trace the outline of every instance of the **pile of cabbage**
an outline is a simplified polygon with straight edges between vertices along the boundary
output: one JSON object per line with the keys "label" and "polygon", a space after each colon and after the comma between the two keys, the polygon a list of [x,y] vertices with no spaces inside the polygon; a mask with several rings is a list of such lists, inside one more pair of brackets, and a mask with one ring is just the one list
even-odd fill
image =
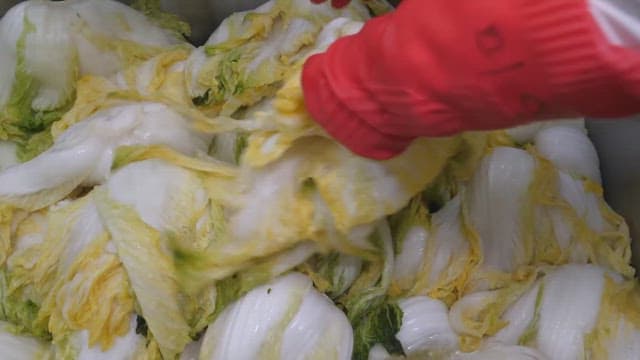
{"label": "pile of cabbage", "polygon": [[328,137],[306,114],[298,75],[304,60],[341,37],[357,32],[368,17],[383,8],[355,2],[340,10],[302,0],[272,0],[257,9],[229,16],[200,48],[184,40],[189,28],[152,1],[137,2],[138,11],[111,0],[30,1],[16,6],[0,20],[0,353],[4,359],[443,359],[636,359],[640,351],[640,290],[630,263],[630,240],[626,224],[603,200],[598,158],[581,120],[536,124],[511,130],[416,141],[396,159],[381,162],[359,158]]}

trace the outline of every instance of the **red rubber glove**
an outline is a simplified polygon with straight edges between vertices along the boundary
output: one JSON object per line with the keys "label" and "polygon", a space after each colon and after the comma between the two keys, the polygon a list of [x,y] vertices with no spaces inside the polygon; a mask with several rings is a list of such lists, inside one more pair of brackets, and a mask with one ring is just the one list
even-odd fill
{"label": "red rubber glove", "polygon": [[304,66],[302,79],[306,105],[309,112],[330,134],[357,154],[378,159],[386,159],[401,153],[417,136],[445,136],[468,130],[483,130],[509,127],[532,121],[571,116],[618,117],[640,113],[640,51],[610,45],[590,14],[586,0],[502,0],[480,1],[458,0],[405,0],[395,12],[369,21],[359,34],[338,40],[324,53],[311,57]]}
{"label": "red rubber glove", "polygon": [[[340,8],[344,7],[350,3],[350,0],[331,0],[331,5],[335,8]],[[311,0],[312,3],[314,3],[318,4],[326,2],[328,0]]]}

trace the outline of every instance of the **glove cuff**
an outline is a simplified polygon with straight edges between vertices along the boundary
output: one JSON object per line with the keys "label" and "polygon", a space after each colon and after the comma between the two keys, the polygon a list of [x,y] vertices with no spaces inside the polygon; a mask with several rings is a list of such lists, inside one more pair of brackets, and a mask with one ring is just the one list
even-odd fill
{"label": "glove cuff", "polygon": [[553,100],[562,105],[564,109],[579,115],[598,117],[615,117],[626,116],[640,111],[640,51],[610,44],[591,13],[587,1],[579,0],[539,0],[535,1],[521,0],[523,4],[522,17],[524,21],[524,30],[534,58],[540,63],[540,67],[553,94]]}

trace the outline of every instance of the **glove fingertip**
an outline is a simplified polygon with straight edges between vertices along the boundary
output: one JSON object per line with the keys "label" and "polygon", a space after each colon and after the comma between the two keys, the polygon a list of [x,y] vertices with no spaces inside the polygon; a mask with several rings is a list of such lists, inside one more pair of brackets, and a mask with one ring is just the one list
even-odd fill
{"label": "glove fingertip", "polygon": [[387,160],[400,154],[413,142],[413,137],[403,137],[383,133],[378,130],[359,117],[334,93],[325,72],[325,60],[326,54],[318,54],[307,59],[302,72],[302,84],[305,100],[305,105],[312,118],[332,137],[355,154],[364,157],[379,160]]}

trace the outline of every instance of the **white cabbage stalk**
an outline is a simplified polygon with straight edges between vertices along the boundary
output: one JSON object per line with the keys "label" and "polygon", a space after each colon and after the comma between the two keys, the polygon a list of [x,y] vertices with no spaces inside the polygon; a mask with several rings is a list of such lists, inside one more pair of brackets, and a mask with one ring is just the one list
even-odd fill
{"label": "white cabbage stalk", "polygon": [[[395,266],[393,276],[395,282],[402,284],[414,284],[417,275],[421,270],[429,236],[428,229],[416,224],[409,229],[402,240],[402,247],[400,253],[396,254]],[[406,285],[402,287],[408,287]]]}
{"label": "white cabbage stalk", "polygon": [[309,53],[304,55],[309,56],[316,53],[324,52],[334,42],[341,37],[352,35],[359,32],[364,25],[364,22],[342,17],[334,20],[326,24],[318,36],[314,45],[314,49]]}
{"label": "white cabbage stalk", "polygon": [[141,351],[144,347],[146,340],[144,337],[136,333],[136,316],[132,316],[130,324],[130,328],[127,334],[116,339],[113,345],[107,350],[103,350],[98,346],[89,347],[89,336],[87,331],[82,331],[72,335],[71,344],[77,354],[76,360],[110,360],[114,359],[125,360],[132,360],[136,359],[137,352]]}
{"label": "white cabbage stalk", "polygon": [[[597,189],[593,189],[594,185],[584,180],[572,176],[561,170],[557,170],[558,195],[571,207],[546,207],[547,215],[551,223],[556,242],[568,258],[568,263],[595,263],[609,268],[626,276],[632,276],[634,271],[629,264],[629,247],[631,240],[624,220],[611,210]],[[612,240],[604,240],[608,238]]]}
{"label": "white cabbage stalk", "polygon": [[33,78],[37,79],[39,88],[36,96],[31,103],[33,110],[50,110],[62,104],[72,96],[76,74],[74,61],[76,54],[73,47],[72,32],[69,31],[69,25],[75,20],[72,12],[57,4],[49,2],[33,2],[25,12],[25,25],[26,41],[24,47],[24,64]]}
{"label": "white cabbage stalk", "polygon": [[[18,227],[16,233],[16,241],[13,251],[7,262],[7,270],[11,277],[29,279],[25,281],[40,289],[38,292],[49,288],[52,283],[46,284],[39,281],[46,280],[52,282],[56,280],[54,272],[64,275],[82,252],[101,235],[105,232],[94,204],[89,197],[76,202],[64,201],[51,208],[48,212],[43,211],[31,213]],[[43,276],[42,271],[46,273],[52,272],[47,276]],[[63,302],[62,297],[58,301]]]}
{"label": "white cabbage stalk", "polygon": [[396,336],[402,345],[404,352],[408,355],[413,355],[417,354],[435,356],[442,356],[456,350],[458,346],[458,339],[450,325],[448,315],[448,310],[445,304],[441,301],[422,296],[402,300],[398,303],[403,312],[402,326]]}
{"label": "white cabbage stalk", "polygon": [[632,359],[640,353],[640,328],[625,319],[619,319],[618,322],[614,321],[611,326],[613,330],[610,334],[608,341],[605,344],[607,357],[611,360],[617,360]]}
{"label": "white cabbage stalk", "polygon": [[[559,263],[571,262],[582,263],[592,262],[605,265],[625,275],[630,273],[628,262],[628,236],[623,223],[608,209],[595,185],[570,175],[562,169],[546,168],[547,162],[537,162],[533,155],[521,149],[504,147],[497,147],[483,159],[467,188],[463,190],[470,224],[478,235],[482,258],[481,271],[474,276],[472,289],[480,289],[495,286],[502,281],[498,272],[509,273],[515,271],[518,267],[536,261]],[[581,131],[568,127],[550,127],[540,132],[542,137],[551,132],[574,132],[588,140]],[[616,239],[603,246],[603,238],[608,236]]]}
{"label": "white cabbage stalk", "polygon": [[596,183],[601,183],[601,177],[599,167],[599,160],[595,147],[584,130],[578,129],[571,127],[555,126],[544,129],[537,133],[534,141],[536,149],[541,156],[551,161],[558,169],[566,172],[574,176],[586,178]]}
{"label": "white cabbage stalk", "polygon": [[[571,207],[575,213],[577,220],[583,222],[585,227],[597,233],[602,233],[610,230],[614,230],[604,217],[602,210],[603,201],[596,193],[587,191],[584,181],[577,179],[563,171],[558,171],[558,188],[559,194]],[[570,257],[570,262],[575,263],[585,263],[589,260],[590,252],[589,247],[584,244],[579,237],[583,235],[575,232],[576,228],[571,221],[565,214],[562,209],[556,208],[549,208],[548,212],[553,228],[555,237],[558,244],[563,250],[567,250]]]}
{"label": "white cabbage stalk", "polygon": [[474,326],[473,321],[477,319],[473,316],[480,313],[486,308],[497,304],[500,297],[499,291],[479,291],[468,294],[461,298],[452,305],[449,314],[449,319],[451,326],[458,334],[479,337],[483,337],[485,329]]}
{"label": "white cabbage stalk", "polygon": [[[300,243],[291,249],[271,258],[270,260],[264,263],[266,266],[262,268],[263,274],[268,273],[272,279],[287,272],[306,261],[310,257],[319,250],[316,243],[309,241],[300,242]],[[357,277],[357,272],[355,275],[350,273],[352,271],[359,271],[358,258],[351,261],[350,257],[345,257],[345,260],[350,262],[344,264],[346,273],[343,273],[342,281],[350,281],[350,277]]]}
{"label": "white cabbage stalk", "polygon": [[22,2],[10,9],[0,20],[0,46],[3,50],[0,54],[0,82],[0,108],[3,108],[6,103],[10,98],[13,87],[17,62],[17,43],[23,31],[25,10],[29,4],[28,2]]}
{"label": "white cabbage stalk", "polygon": [[199,353],[200,353],[203,340],[203,336],[197,341],[192,342],[186,346],[184,350],[180,355],[180,360],[199,360]]}
{"label": "white cabbage stalk", "polygon": [[[410,159],[429,149],[442,148],[435,143],[418,142],[400,157],[386,162],[378,162],[357,157],[344,148],[324,139],[315,137],[306,142],[301,142],[292,147],[278,160],[262,167],[246,170],[239,181],[241,195],[228,200],[233,203],[229,218],[229,229],[236,241],[221,245],[217,251],[221,258],[250,251],[254,257],[267,255],[307,238],[330,242],[335,249],[354,254],[363,248],[370,251],[372,245],[356,243],[350,240],[367,239],[357,234],[366,233],[370,224],[404,206],[411,196],[411,189],[419,190],[424,179],[406,175],[405,171],[416,171],[415,165],[409,168]],[[444,156],[437,161],[419,164],[427,168],[420,174],[428,178],[434,175],[433,168],[445,163]],[[321,232],[314,229],[323,228]]]}
{"label": "white cabbage stalk", "polygon": [[[289,249],[286,249],[278,253],[249,261],[250,256],[244,257],[245,254],[238,254],[239,258],[246,261],[225,263],[224,260],[219,260],[211,251],[203,251],[197,248],[190,254],[190,258],[179,263],[180,280],[181,286],[187,293],[197,293],[219,280],[226,278],[235,274],[239,279],[237,280],[243,288],[247,286],[253,287],[269,279],[275,278],[302,264],[320,250],[316,242],[308,241],[303,241]],[[225,224],[212,224],[217,227],[223,227]],[[341,283],[335,286],[342,286]]]}
{"label": "white cabbage stalk", "polygon": [[43,243],[48,226],[47,213],[43,211],[38,212],[26,213],[18,219],[16,219],[14,224],[12,224],[13,240],[14,242],[12,252],[9,257],[15,257],[29,248]]}
{"label": "white cabbage stalk", "polygon": [[0,109],[4,108],[17,86],[29,86],[25,84],[19,84],[15,81],[27,81],[30,76],[39,84],[37,92],[29,105],[36,110],[51,110],[69,100],[74,89],[76,63],[74,65],[75,53],[71,38],[70,25],[74,20],[71,8],[66,4],[44,1],[27,1],[16,6],[5,14],[0,21],[0,42],[3,46],[3,53],[0,57],[2,61],[0,68],[0,79],[4,80],[0,86]]}
{"label": "white cabbage stalk", "polygon": [[[62,272],[66,271],[77,256],[93,241],[105,231],[94,203],[90,196],[77,201],[64,200],[51,207],[48,211],[32,212],[27,219],[21,222],[17,230],[16,245],[10,258],[18,258],[24,250],[43,244],[43,240],[47,237],[47,232],[55,233],[55,237],[48,237],[48,242],[43,245],[57,247],[56,257]],[[58,240],[63,244],[52,244]],[[65,222],[59,222],[63,217]]]}
{"label": "white cabbage stalk", "polygon": [[252,21],[248,21],[247,15],[263,15],[268,14],[274,10],[276,6],[276,0],[271,0],[251,10],[236,12],[224,19],[222,23],[218,27],[210,36],[205,45],[214,45],[223,43],[230,40],[235,36],[238,36],[243,39],[249,39],[259,31],[262,30],[254,25]]}
{"label": "white cabbage stalk", "polygon": [[600,208],[601,204],[601,200],[596,193],[586,191],[584,182],[575,178],[563,171],[558,171],[558,181],[560,195],[567,201],[575,211],[577,216],[584,221],[588,227],[597,232],[602,232],[606,230],[607,225]]}
{"label": "white cabbage stalk", "polygon": [[346,292],[351,286],[361,273],[363,262],[362,258],[343,254],[339,254],[335,263],[332,268],[327,271],[332,275],[331,280],[332,285],[331,294],[333,296],[338,296]]}
{"label": "white cabbage stalk", "polygon": [[181,296],[174,262],[171,255],[161,241],[161,233],[143,221],[135,209],[130,205],[121,203],[109,196],[110,189],[101,188],[93,192],[100,216],[116,248],[122,264],[126,271],[141,314],[147,322],[149,330],[157,342],[163,357],[172,359],[182,352],[186,346],[191,340],[189,336],[190,328],[181,305]]}
{"label": "white cabbage stalk", "polygon": [[16,232],[17,242],[15,249],[7,261],[6,277],[10,286],[19,285],[21,301],[29,301],[39,306],[38,312],[46,322],[41,326],[48,326],[55,343],[70,337],[76,330],[84,329],[93,342],[98,342],[100,347],[113,341],[114,333],[129,323],[129,316],[133,312],[134,301],[128,289],[128,280],[99,215],[92,196],[88,196],[76,200],[60,202],[46,211],[35,212],[19,224]]}
{"label": "white cabbage stalk", "polygon": [[552,358],[549,358],[535,349],[521,346],[511,346],[499,344],[488,344],[485,348],[471,353],[458,353],[451,357],[450,360],[549,360]]}
{"label": "white cabbage stalk", "polygon": [[51,148],[30,161],[0,172],[0,181],[3,185],[0,191],[0,200],[27,209],[37,209],[51,204],[63,198],[79,185],[91,185],[103,183],[110,173],[115,151],[121,145],[166,145],[186,155],[194,155],[207,149],[207,138],[193,131],[186,119],[165,105],[154,103],[137,103],[112,108],[98,113],[83,121],[72,126],[59,137]]}
{"label": "white cabbage stalk", "polygon": [[[4,108],[16,86],[25,86],[14,81],[32,81],[38,87],[30,105],[34,110],[52,110],[71,100],[78,75],[87,74],[109,75],[116,72],[132,62],[183,42],[174,34],[155,25],[141,13],[121,3],[111,0],[80,0],[59,2],[36,0],[29,0],[16,6],[6,13],[0,22],[0,44],[3,50],[0,60],[0,109]],[[21,71],[25,72],[20,76],[13,76]]]}
{"label": "white cabbage stalk", "polygon": [[[536,283],[506,310],[501,318],[508,324],[488,341],[508,345],[517,345],[522,344],[536,348],[550,358],[559,360],[580,359],[591,353],[594,358],[625,359],[637,348],[640,337],[640,326],[625,313],[633,314],[637,313],[640,303],[632,301],[622,309],[603,306],[605,302],[617,301],[613,297],[625,296],[625,292],[619,293],[604,290],[608,287],[625,286],[620,276],[597,266],[569,264],[552,270]],[[468,305],[465,309],[468,316],[487,306],[497,299],[484,298],[484,305],[474,309]],[[464,298],[466,303],[471,303],[476,294],[472,294]],[[453,307],[451,313],[461,313]],[[603,355],[602,350],[609,356]]]}
{"label": "white cabbage stalk", "polygon": [[[105,99],[109,102],[110,93],[116,91],[122,91],[123,98],[130,98],[133,102],[137,99],[145,99],[158,101],[169,105],[173,108],[191,115],[197,119],[204,119],[204,114],[196,112],[193,108],[193,99],[188,95],[185,79],[186,60],[192,52],[190,48],[183,46],[178,46],[152,57],[148,60],[126,68],[108,77],[85,77],[80,80],[78,86],[78,98],[84,99],[91,104],[103,105]],[[71,111],[82,111],[82,102],[77,101]],[[236,127],[227,123],[219,122],[222,127],[227,125],[226,129],[235,129]],[[103,98],[93,95],[97,91]],[[138,0],[142,2],[153,3],[153,1]],[[69,117],[65,116],[63,121]]]}
{"label": "white cabbage stalk", "polygon": [[216,135],[214,139],[213,150],[211,154],[214,158],[224,161],[231,164],[239,164],[241,154],[244,146],[242,136],[236,132],[228,132]]}
{"label": "white cabbage stalk", "polygon": [[[415,283],[409,294],[422,294],[427,293],[433,297],[447,301],[456,300],[451,298],[460,278],[470,276],[472,256],[470,244],[465,235],[462,219],[462,193],[458,195],[445,204],[443,208],[433,215],[431,221],[431,228],[424,254],[425,256],[421,263],[422,265],[418,270]],[[404,265],[396,265],[401,268]],[[457,291],[463,291],[460,287]]]}
{"label": "white cabbage stalk", "polygon": [[[332,8],[329,4],[314,4],[304,0],[272,0],[255,9],[236,13],[225,19],[211,35],[205,44],[192,53],[186,67],[186,77],[190,95],[194,98],[208,96],[218,102],[224,99],[223,114],[231,114],[242,105],[252,105],[270,93],[268,88],[285,79],[291,71],[310,51],[323,26],[335,18],[342,17],[358,20],[363,20],[369,17],[366,8],[356,1],[341,9]],[[233,74],[229,71],[223,72],[227,68],[233,68]],[[325,34],[324,39],[331,38],[331,35]],[[353,26],[345,31],[353,30]],[[241,87],[241,91],[235,91]]]}
{"label": "white cabbage stalk", "polygon": [[179,35],[170,30],[159,27],[139,12],[119,2],[111,0],[76,0],[68,2],[75,16],[80,19],[73,29],[74,39],[76,44],[81,74],[94,74],[103,76],[113,74],[130,64],[129,54],[114,51],[104,42],[128,42],[132,44],[134,50],[137,46],[138,51],[148,49],[153,53],[158,53],[163,49],[167,49],[186,42]]}
{"label": "white cabbage stalk", "polygon": [[159,231],[172,231],[178,234],[186,228],[195,226],[195,222],[204,211],[209,199],[201,181],[195,173],[160,160],[147,160],[132,163],[115,172],[106,184],[110,197],[123,204],[131,206],[145,223]]}
{"label": "white cabbage stalk", "polygon": [[524,242],[522,235],[522,210],[527,201],[528,189],[533,180],[535,165],[535,159],[525,151],[513,148],[500,147],[493,150],[491,154],[484,158],[468,189],[469,215],[472,223],[479,235],[484,262],[483,265],[489,269],[511,272],[518,266],[527,263],[530,250]]}
{"label": "white cabbage stalk", "polygon": [[[59,268],[62,273],[66,272],[79,255],[92,242],[106,231],[103,225],[94,201],[89,196],[84,203],[79,207],[74,206],[73,202],[64,201],[51,208],[53,211],[60,210],[69,215],[65,220],[70,229],[64,233],[69,237],[60,240],[64,241],[64,246],[61,247],[62,251],[59,258]],[[66,212],[63,208],[67,206],[73,210]],[[115,248],[106,248],[115,252]],[[51,231],[56,229],[48,229]]]}
{"label": "white cabbage stalk", "polygon": [[39,359],[47,359],[50,351],[50,345],[44,342],[32,337],[22,335],[18,335],[11,329],[13,325],[0,320],[0,351],[4,360],[16,360]]}
{"label": "white cabbage stalk", "polygon": [[254,172],[253,176],[248,179],[250,183],[246,184],[246,193],[236,200],[242,202],[239,210],[230,216],[230,229],[237,240],[230,244],[232,254],[239,251],[232,248],[239,248],[243,246],[243,242],[255,242],[257,246],[265,247],[270,244],[263,241],[267,237],[266,233],[271,233],[274,239],[290,237],[286,235],[291,230],[285,226],[290,217],[284,214],[298,215],[302,209],[295,209],[299,198],[297,184],[298,174],[302,165],[300,158],[291,157],[283,159],[277,163]]}
{"label": "white cabbage stalk", "polygon": [[511,305],[503,315],[502,319],[507,322],[507,325],[491,338],[496,341],[508,345],[517,345],[534,320],[536,313],[538,310],[542,286],[539,281],[529,290],[518,299],[515,303]]}
{"label": "white cabbage stalk", "polygon": [[394,239],[396,243],[396,249],[399,248],[394,264],[393,281],[396,284],[402,289],[410,289],[423,268],[423,262],[426,255],[427,247],[428,243],[431,239],[428,211],[424,206],[420,199],[414,199],[410,203],[400,214],[401,218],[398,221],[397,229],[394,235]]}
{"label": "white cabbage stalk", "polygon": [[[256,57],[262,61],[268,58],[265,54],[275,55],[279,53],[288,54],[302,49],[295,47],[297,42],[296,37],[302,37],[310,31],[317,32],[317,25],[306,19],[311,14],[317,18],[312,20],[328,24],[332,21],[337,22],[330,27],[332,34],[326,33],[318,35],[319,44],[329,44],[341,37],[349,34],[342,31],[357,32],[355,23],[347,26],[347,22],[354,22],[368,18],[367,10],[362,5],[355,1],[347,7],[342,9],[336,9],[326,4],[315,5],[304,0],[285,1],[281,0],[271,0],[252,10],[237,12],[225,19],[211,35],[204,46],[214,46],[233,41],[243,40],[247,41],[258,33],[271,31],[260,26],[259,22],[250,20],[252,16],[262,15],[262,20],[272,24],[282,20],[276,18],[278,13],[286,13],[285,20],[290,22],[289,27],[278,31],[286,30],[283,34],[276,31],[268,34],[271,39],[283,36],[288,37],[288,41],[282,43],[275,47],[262,45],[264,54]],[[345,29],[334,33],[338,27]]]}
{"label": "white cabbage stalk", "polygon": [[11,142],[5,141],[0,141],[0,172],[9,167],[18,164],[18,159],[16,154],[17,146],[16,144]]}
{"label": "white cabbage stalk", "polygon": [[552,121],[537,122],[512,128],[506,130],[507,135],[515,142],[518,144],[523,144],[532,143],[539,132],[550,127],[558,127],[558,126],[575,128],[586,132],[585,123],[584,119],[560,119]]}
{"label": "white cabbage stalk", "polygon": [[388,360],[393,358],[384,347],[380,344],[376,344],[370,349],[368,357],[368,360]]}
{"label": "white cabbage stalk", "polygon": [[430,282],[435,283],[446,269],[449,264],[456,263],[456,257],[461,255],[466,256],[469,251],[469,245],[463,234],[461,218],[461,196],[457,196],[450,201],[439,211],[432,217],[432,223],[435,230],[434,243],[436,248],[432,260]]}
{"label": "white cabbage stalk", "polygon": [[592,331],[596,324],[603,295],[605,270],[594,266],[586,265],[569,265],[561,268],[545,277],[543,293],[539,311],[539,319],[537,325],[537,336],[535,340],[538,349],[548,356],[558,360],[570,360],[582,358],[587,354],[583,353],[586,349],[585,336]]}
{"label": "white cabbage stalk", "polygon": [[325,359],[350,359],[353,345],[353,332],[350,324],[345,315],[324,295],[314,290],[311,280],[301,274],[293,273],[279,278],[268,284],[255,288],[224,311],[208,329],[205,335],[200,356],[200,360],[229,359],[238,360],[263,358],[282,359],[320,358]]}

